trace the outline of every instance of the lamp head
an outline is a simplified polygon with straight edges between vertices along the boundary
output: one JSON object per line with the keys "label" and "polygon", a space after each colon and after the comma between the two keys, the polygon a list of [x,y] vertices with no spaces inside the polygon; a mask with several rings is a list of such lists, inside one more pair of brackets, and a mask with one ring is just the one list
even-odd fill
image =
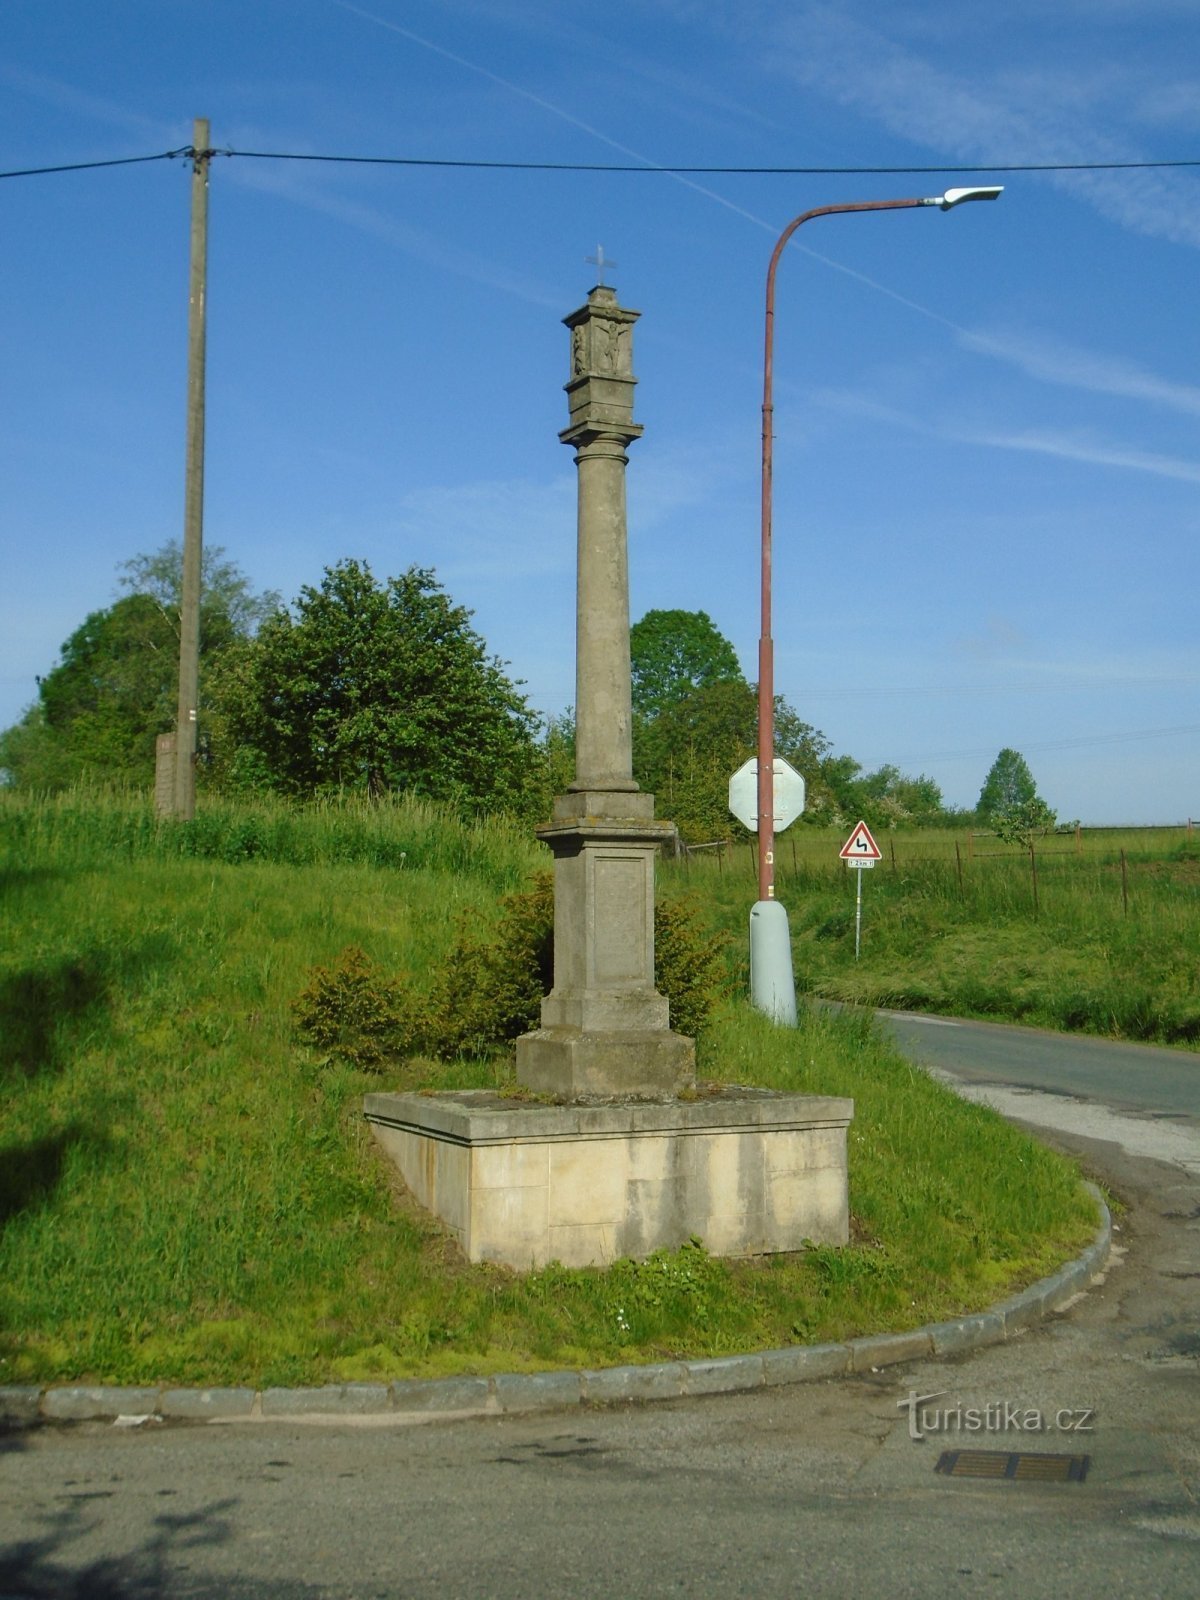
{"label": "lamp head", "polygon": [[962,203],[981,200],[995,200],[1003,191],[1003,186],[953,188],[948,190],[938,199],[931,203],[937,204],[944,212]]}

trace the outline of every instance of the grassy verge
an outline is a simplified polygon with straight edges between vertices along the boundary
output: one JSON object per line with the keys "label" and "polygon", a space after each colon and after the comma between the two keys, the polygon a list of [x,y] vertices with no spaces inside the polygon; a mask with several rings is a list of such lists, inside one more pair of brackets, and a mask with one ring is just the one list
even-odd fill
{"label": "grassy verge", "polygon": [[84,802],[44,808],[3,800],[0,819],[0,1383],[66,1380],[285,1383],[602,1363],[727,1352],[906,1326],[984,1304],[1049,1269],[1090,1235],[1094,1219],[1072,1168],[985,1110],[958,1101],[889,1050],[861,1018],[806,1016],[797,1031],[778,1031],[742,1007],[730,1007],[704,1042],[703,1069],[709,1077],[855,1096],[850,1152],[853,1245],[749,1264],[714,1261],[697,1246],[599,1272],[549,1268],[526,1276],[459,1262],[436,1226],[409,1203],[358,1114],[363,1090],[400,1081],[449,1087],[504,1083],[511,1068],[503,1058],[409,1066],[378,1078],[321,1063],[295,1041],[289,1007],[313,966],[354,942],[394,972],[418,973],[445,954],[458,916],[485,918],[537,854],[505,830],[466,829],[425,809],[338,815],[254,811],[259,835],[288,840],[305,860],[274,859],[266,845],[231,859],[198,848],[221,829],[207,816],[192,836],[158,828],[136,807],[112,801],[89,830]]}
{"label": "grassy verge", "polygon": [[[789,834],[780,840],[778,894],[790,913],[798,987],[812,994],[867,1004],[983,1017],[1195,1048],[1200,1042],[1200,844],[1181,828],[1085,837],[1079,851],[1071,838],[1046,840],[1032,864],[1027,853],[978,844],[970,857],[960,838],[921,832],[881,838],[885,860],[864,877],[861,954],[855,959],[855,878],[836,858],[842,838],[800,833],[794,862]],[[712,858],[692,862],[686,878],[743,946],[749,905],[756,896],[747,846],[733,850],[722,871]]]}

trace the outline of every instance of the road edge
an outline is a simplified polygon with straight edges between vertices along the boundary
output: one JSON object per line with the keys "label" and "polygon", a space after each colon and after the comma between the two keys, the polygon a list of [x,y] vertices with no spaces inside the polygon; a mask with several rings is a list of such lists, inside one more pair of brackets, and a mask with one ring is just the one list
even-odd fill
{"label": "road edge", "polygon": [[0,1386],[0,1429],[86,1421],[109,1421],[126,1426],[172,1421],[237,1422],[417,1422],[567,1409],[573,1406],[657,1401],[732,1392],[859,1374],[910,1361],[958,1355],[1009,1339],[1063,1308],[1085,1290],[1110,1259],[1112,1217],[1097,1186],[1086,1184],[1097,1206],[1100,1223],[1091,1245],[1075,1260],[990,1309],[905,1332],[864,1336],[841,1343],[789,1347],[733,1356],[603,1368],[326,1385],[315,1388],[128,1386]]}

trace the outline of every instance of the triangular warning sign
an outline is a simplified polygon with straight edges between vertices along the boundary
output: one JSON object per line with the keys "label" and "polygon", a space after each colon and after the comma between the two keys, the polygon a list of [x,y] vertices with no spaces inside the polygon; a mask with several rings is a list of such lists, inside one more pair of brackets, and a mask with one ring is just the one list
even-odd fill
{"label": "triangular warning sign", "polygon": [[860,821],[840,851],[840,858],[848,860],[869,860],[873,861],[882,859],[882,854],[865,822]]}

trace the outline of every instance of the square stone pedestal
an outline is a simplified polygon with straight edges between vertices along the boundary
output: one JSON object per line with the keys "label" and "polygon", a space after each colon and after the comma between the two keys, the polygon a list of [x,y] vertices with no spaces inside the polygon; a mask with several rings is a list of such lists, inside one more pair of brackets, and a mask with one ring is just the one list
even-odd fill
{"label": "square stone pedestal", "polygon": [[622,1257],[643,1258],[660,1247],[676,1248],[696,1235],[714,1256],[733,1257],[798,1250],[807,1241],[840,1245],[848,1241],[846,1130],[853,1113],[853,1101],[743,1088],[725,1088],[687,1100],[547,1106],[523,1104],[486,1091],[464,1091],[432,1095],[376,1093],[366,1096],[365,1114],[417,1200],[446,1224],[469,1259],[529,1269],[557,1260],[567,1266],[606,1265]]}

